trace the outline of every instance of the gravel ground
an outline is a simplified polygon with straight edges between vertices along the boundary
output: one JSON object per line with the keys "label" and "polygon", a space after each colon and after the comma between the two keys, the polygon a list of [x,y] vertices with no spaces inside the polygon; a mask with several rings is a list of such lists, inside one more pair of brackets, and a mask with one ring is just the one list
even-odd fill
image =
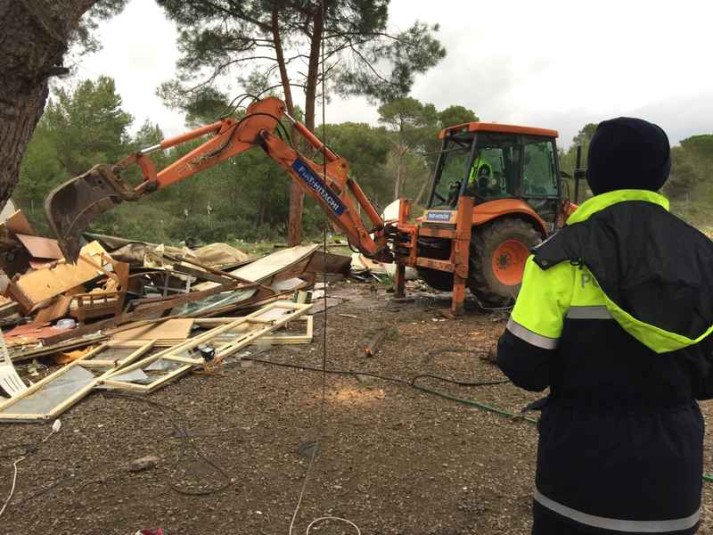
{"label": "gravel ground", "polygon": [[[393,382],[362,375],[331,375],[246,361],[229,364],[219,375],[191,375],[141,400],[96,392],[62,416],[62,431],[40,444],[50,431],[49,425],[4,425],[0,439],[0,497],[7,496],[11,486],[14,460],[26,453],[26,458],[20,463],[15,493],[0,522],[0,533],[14,535],[31,533],[133,535],[138,529],[164,527],[170,535],[237,534],[289,534],[291,520],[303,487],[305,492],[291,533],[302,535],[313,518],[337,516],[352,520],[364,534],[453,535],[529,534],[530,507],[537,434],[533,424],[458,403]],[[449,304],[445,299],[421,298],[411,303],[394,303],[381,287],[342,282],[330,291],[347,301],[327,311],[326,356],[327,368],[380,374],[407,380],[426,372],[467,381],[503,379],[498,369],[484,359],[505,325],[501,316],[470,311],[462,320],[444,320],[439,312]],[[537,397],[507,385],[464,387],[423,378],[417,384],[515,412]],[[324,330],[322,314],[317,316],[314,342],[309,346],[273,347],[259,354],[258,358],[295,365],[322,367]],[[380,354],[368,360],[362,351],[369,338],[380,328],[390,329]],[[311,531],[323,535],[356,534],[348,525],[325,521]],[[705,485],[704,524],[699,533],[713,534],[711,483]],[[156,467],[137,472],[128,471],[130,461],[149,455],[158,457]],[[711,472],[711,440],[706,438],[707,471]],[[707,419],[713,417],[713,404],[703,403]],[[314,448],[320,449],[308,471]]]}

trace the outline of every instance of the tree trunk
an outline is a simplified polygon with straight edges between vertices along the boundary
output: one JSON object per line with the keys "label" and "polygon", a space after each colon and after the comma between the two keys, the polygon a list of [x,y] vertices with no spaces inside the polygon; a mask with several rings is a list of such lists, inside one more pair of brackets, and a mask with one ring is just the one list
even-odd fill
{"label": "tree trunk", "polygon": [[[295,113],[289,78],[282,45],[279,27],[279,11],[277,2],[272,12],[272,33],[278,67],[286,105],[287,112],[294,117]],[[289,200],[288,233],[288,245],[293,246],[298,245],[301,241],[301,229],[304,195],[300,187],[294,181],[290,181],[289,189],[290,193]]]}
{"label": "tree trunk", "polygon": [[416,197],[413,203],[414,206],[419,206],[421,203],[422,198],[425,192],[426,192],[426,188],[430,185],[430,181],[428,178],[422,185],[417,196]]}
{"label": "tree trunk", "polygon": [[42,113],[48,94],[48,78],[68,72],[62,65],[63,56],[67,49],[67,44],[81,17],[98,0],[0,0],[0,74],[0,165],[0,207],[5,205],[18,181],[20,163],[27,144]]}
{"label": "tree trunk", "polygon": [[394,186],[394,200],[399,199],[405,181],[404,170],[404,162],[405,156],[408,152],[409,148],[402,144],[395,146],[396,150],[397,164],[395,181]]}
{"label": "tree trunk", "polygon": [[311,38],[307,77],[306,81],[305,124],[312,132],[315,128],[316,100],[317,86],[320,63],[320,54],[323,29],[323,16],[320,4],[314,14],[313,30]]}
{"label": "tree trunk", "polygon": [[[305,124],[310,131],[315,132],[315,114],[317,85],[320,61],[320,54],[324,23],[321,2],[314,13],[306,86],[305,95]],[[301,188],[293,181],[290,191],[290,207],[288,229],[288,245],[293,246],[301,243],[302,235],[302,220],[304,204],[304,194]]]}
{"label": "tree trunk", "polygon": [[399,198],[401,186],[402,164],[402,155],[400,151],[397,155],[396,175],[394,183],[394,193],[393,195],[395,201]]}
{"label": "tree trunk", "polygon": [[286,107],[289,114],[293,116],[295,112],[290,83],[282,45],[281,36],[279,25],[279,7],[277,2],[273,8],[271,22],[273,40],[280,77],[281,85],[282,83]]}

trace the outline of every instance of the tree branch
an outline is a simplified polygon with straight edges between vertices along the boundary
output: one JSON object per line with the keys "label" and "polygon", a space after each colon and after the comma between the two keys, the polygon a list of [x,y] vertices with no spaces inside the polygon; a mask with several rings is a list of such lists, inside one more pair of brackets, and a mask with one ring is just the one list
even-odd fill
{"label": "tree branch", "polygon": [[365,64],[372,73],[381,81],[389,85],[394,86],[395,84],[387,79],[373,67],[370,61],[360,52],[353,47],[349,47]]}
{"label": "tree branch", "polygon": [[[193,0],[205,5],[206,5],[216,10],[249,23],[253,24],[265,32],[270,32],[270,26],[269,24],[249,16],[245,12],[240,6],[240,2],[234,11],[232,11],[221,6],[210,0]],[[232,1],[230,5],[234,5]]]}
{"label": "tree branch", "polygon": [[324,37],[326,40],[335,38],[340,37],[344,38],[357,37],[382,37],[387,38],[399,43],[410,46],[411,44],[408,40],[404,40],[390,34],[383,32],[370,32],[366,33],[362,32],[337,32]]}

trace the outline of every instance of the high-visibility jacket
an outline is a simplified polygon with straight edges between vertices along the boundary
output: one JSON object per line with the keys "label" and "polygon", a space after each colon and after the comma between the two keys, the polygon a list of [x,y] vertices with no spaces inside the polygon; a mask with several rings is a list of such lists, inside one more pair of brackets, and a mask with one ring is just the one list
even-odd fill
{"label": "high-visibility jacket", "polygon": [[582,533],[643,533],[694,534],[699,520],[704,422],[695,399],[713,398],[713,293],[713,241],[668,212],[668,201],[656,193],[640,190],[620,190],[599,195],[583,203],[567,222],[567,226],[537,248],[526,264],[521,290],[505,331],[498,344],[497,363],[516,385],[534,391],[551,388],[541,412],[534,507]]}
{"label": "high-visibility jacket", "polygon": [[493,176],[493,170],[491,165],[483,158],[479,156],[474,161],[471,167],[471,170],[468,179],[468,184],[469,188],[473,188],[477,187],[478,179],[480,176],[480,170],[483,168],[487,168],[489,172],[487,177],[492,178]]}

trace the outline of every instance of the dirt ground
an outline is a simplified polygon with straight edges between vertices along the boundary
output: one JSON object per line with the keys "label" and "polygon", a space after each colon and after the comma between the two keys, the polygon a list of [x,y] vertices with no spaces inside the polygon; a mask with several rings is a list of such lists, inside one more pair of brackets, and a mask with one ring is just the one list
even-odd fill
{"label": "dirt ground", "polygon": [[[138,529],[163,527],[170,535],[237,534],[289,534],[292,517],[304,487],[304,495],[291,533],[303,535],[312,520],[325,516],[339,516],[354,522],[364,534],[443,535],[529,534],[536,442],[535,425],[410,388],[406,385],[366,376],[330,375],[246,361],[228,364],[220,375],[191,375],[141,400],[96,392],[62,416],[62,430],[42,443],[50,431],[50,425],[23,424],[3,426],[0,443],[0,501],[6,497],[12,484],[13,462],[21,455],[15,493],[0,522],[0,534],[133,535]],[[381,374],[408,380],[419,374],[443,375],[463,381],[496,380],[503,377],[497,368],[481,358],[495,342],[504,325],[502,315],[471,311],[461,320],[444,320],[438,310],[449,306],[445,299],[421,298],[409,303],[394,303],[382,287],[343,282],[329,290],[347,301],[327,311],[326,358],[328,368]],[[458,386],[425,378],[417,383],[456,396],[516,412],[538,396],[525,393],[508,384],[474,387]],[[304,346],[263,348],[257,358],[297,365],[322,367],[323,315],[316,315],[314,343]],[[362,351],[370,336],[385,326],[390,332],[378,357],[367,359]],[[699,533],[713,534],[713,483],[705,483],[704,523]],[[357,530],[344,524],[324,521],[311,530],[322,535],[354,534]],[[126,470],[130,461],[149,455],[159,457],[156,467],[137,472]],[[706,438],[706,472],[713,472],[711,440]],[[713,416],[713,404],[703,403],[709,422]],[[319,448],[309,471],[310,457]]]}

